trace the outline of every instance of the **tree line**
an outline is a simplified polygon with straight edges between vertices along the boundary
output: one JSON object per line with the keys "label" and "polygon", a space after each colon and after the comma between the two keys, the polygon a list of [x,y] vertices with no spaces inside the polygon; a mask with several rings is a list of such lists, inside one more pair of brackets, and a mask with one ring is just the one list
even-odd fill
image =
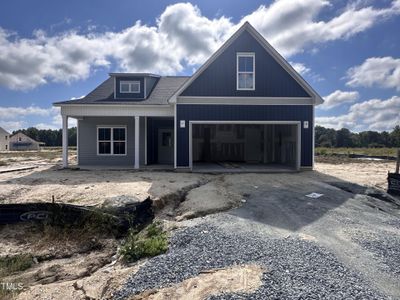
{"label": "tree line", "polygon": [[[21,132],[33,139],[37,141],[45,143],[46,146],[56,147],[57,146],[62,146],[62,129],[57,130],[45,129],[38,129],[34,127],[30,127],[30,128],[14,131],[13,134],[18,133],[16,132]],[[76,142],[77,132],[76,127],[68,128],[68,142],[69,146],[76,146]]]}
{"label": "tree line", "polygon": [[338,130],[327,128],[320,126],[315,126],[315,143],[316,147],[366,147],[371,148],[394,147],[400,147],[400,126],[398,125],[390,132],[384,131],[380,132],[374,131],[365,131],[357,133],[352,132],[345,128]]}
{"label": "tree line", "polygon": [[[384,131],[380,132],[374,131],[365,131],[357,133],[352,132],[348,129],[344,128],[338,130],[327,128],[320,126],[315,126],[315,141],[316,147],[367,147],[371,148],[386,147],[400,147],[400,125],[398,125],[390,132]],[[37,141],[44,142],[48,146],[62,146],[62,130],[38,129],[34,127],[15,131],[13,133],[21,132]],[[76,127],[68,128],[68,136],[69,146],[76,146],[76,137],[77,132]]]}

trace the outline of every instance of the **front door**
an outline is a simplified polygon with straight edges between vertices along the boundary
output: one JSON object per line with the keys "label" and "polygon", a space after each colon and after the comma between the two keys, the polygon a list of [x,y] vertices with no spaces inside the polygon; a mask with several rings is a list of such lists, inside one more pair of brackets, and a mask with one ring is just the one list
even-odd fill
{"label": "front door", "polygon": [[158,163],[161,164],[173,164],[174,151],[174,147],[173,146],[174,140],[173,129],[164,129],[160,128],[158,131]]}

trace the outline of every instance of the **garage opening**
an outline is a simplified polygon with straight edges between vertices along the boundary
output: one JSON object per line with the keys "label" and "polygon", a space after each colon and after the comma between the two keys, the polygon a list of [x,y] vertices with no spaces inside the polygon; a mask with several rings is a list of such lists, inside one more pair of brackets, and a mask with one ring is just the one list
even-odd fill
{"label": "garage opening", "polygon": [[285,170],[295,170],[299,168],[299,124],[238,124],[192,124],[192,166],[194,170],[212,170],[214,171],[230,169],[235,170],[274,170],[278,171]]}

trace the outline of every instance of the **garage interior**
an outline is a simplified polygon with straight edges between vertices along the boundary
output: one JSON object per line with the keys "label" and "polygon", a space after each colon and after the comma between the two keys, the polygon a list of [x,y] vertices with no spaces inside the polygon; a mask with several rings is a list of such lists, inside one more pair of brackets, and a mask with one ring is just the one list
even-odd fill
{"label": "garage interior", "polygon": [[274,170],[278,171],[287,170],[296,170],[299,166],[298,161],[297,142],[297,124],[192,124],[192,148],[193,170],[211,170],[215,171],[228,169],[237,170],[245,169],[248,170]]}

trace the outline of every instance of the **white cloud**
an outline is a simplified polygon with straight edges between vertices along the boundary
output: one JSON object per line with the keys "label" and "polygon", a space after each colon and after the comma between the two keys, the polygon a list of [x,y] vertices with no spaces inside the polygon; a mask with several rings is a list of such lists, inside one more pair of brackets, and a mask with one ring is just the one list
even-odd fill
{"label": "white cloud", "polygon": [[345,127],[355,131],[370,130],[382,131],[385,130],[392,130],[395,126],[400,124],[400,96],[393,96],[393,97],[385,100],[377,99],[372,99],[364,102],[353,104],[350,108],[347,114],[338,116],[322,117],[316,117],[316,124],[329,128],[339,129]]}
{"label": "white cloud", "polygon": [[359,99],[359,93],[356,91],[345,91],[337,90],[332,93],[324,97],[324,102],[321,108],[326,110],[335,107],[339,106],[346,103],[352,103]]}
{"label": "white cloud", "polygon": [[291,65],[299,74],[303,75],[308,73],[312,70],[304,65],[306,64],[301,63],[291,62],[290,62]]}
{"label": "white cloud", "polygon": [[270,42],[279,51],[284,55],[288,56],[303,51],[306,46],[311,46],[325,42],[332,41],[339,39],[346,39],[371,27],[377,22],[398,14],[400,14],[400,0],[393,1],[389,7],[378,9],[370,6],[366,7],[360,7],[360,5],[352,5],[345,8],[342,13],[327,21],[317,20],[318,16],[324,8],[331,6],[331,2],[326,0],[277,0],[269,6],[261,6],[254,12],[244,18],[252,23]]}
{"label": "white cloud", "polygon": [[375,86],[383,88],[395,88],[400,92],[400,59],[396,59],[392,57],[373,57],[365,60],[361,65],[353,67],[348,70],[347,74],[348,80],[347,85],[352,86],[356,86],[371,87]]}
{"label": "white cloud", "polygon": [[[35,106],[31,106],[27,107],[0,107],[0,127],[2,127],[8,131],[11,132],[15,130],[21,129],[33,126],[39,129],[60,129],[62,126],[62,121],[60,113],[60,108],[57,107],[43,108]],[[76,119],[69,118],[69,127],[76,127]],[[44,121],[39,123],[34,123],[33,120],[37,120],[37,118]]]}
{"label": "white cloud", "polygon": [[26,126],[26,123],[23,121],[8,121],[0,120],[0,127],[1,127],[10,133],[11,133],[16,130],[27,127]]}
{"label": "white cloud", "polygon": [[196,67],[203,62],[214,51],[247,19],[284,55],[289,56],[309,48],[313,49],[321,43],[348,38],[373,26],[376,22],[400,13],[400,0],[393,1],[387,8],[363,7],[359,5],[347,6],[336,16],[328,20],[317,19],[325,7],[331,6],[328,0],[277,0],[268,6],[262,6],[235,24],[226,16],[219,16],[212,19],[203,16],[197,7],[189,3],[179,3],[167,6],[158,19],[155,26],[149,26],[138,21],[132,26],[117,32],[109,31],[98,33],[83,33],[72,31],[49,36],[43,30],[36,30],[32,38],[21,38],[14,34],[0,28],[0,85],[17,90],[26,90],[50,82],[58,82],[69,83],[89,77],[92,72],[99,68],[108,68],[113,62],[117,62],[117,68],[122,71],[151,72],[163,74],[175,74],[185,69]]}
{"label": "white cloud", "polygon": [[0,119],[5,120],[9,120],[30,116],[49,116],[53,113],[54,113],[56,109],[54,108],[42,108],[35,106],[30,106],[28,107],[0,107]]}

